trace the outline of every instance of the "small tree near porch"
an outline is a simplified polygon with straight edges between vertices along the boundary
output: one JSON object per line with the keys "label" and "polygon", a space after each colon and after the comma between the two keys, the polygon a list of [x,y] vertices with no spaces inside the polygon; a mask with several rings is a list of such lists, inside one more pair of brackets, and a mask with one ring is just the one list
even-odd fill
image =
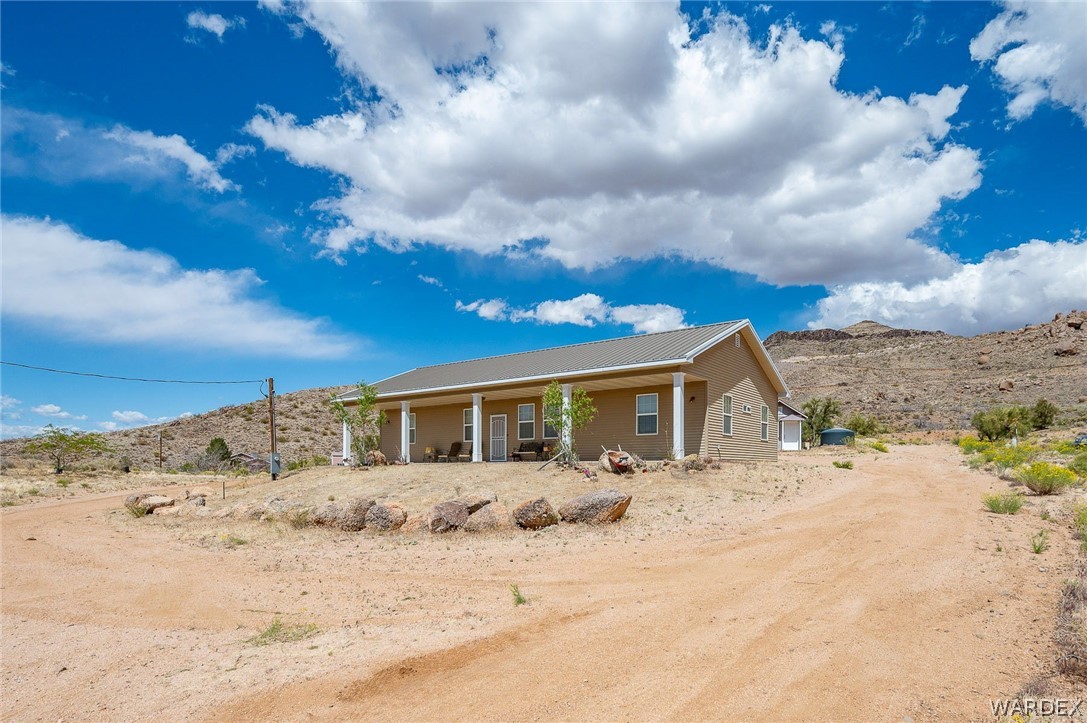
{"label": "small tree near porch", "polygon": [[[543,416],[545,424],[558,430],[559,447],[556,458],[573,464],[578,461],[574,441],[573,432],[585,428],[595,416],[597,411],[586,391],[580,387],[572,388],[569,406],[564,408],[562,386],[556,381],[552,381],[543,391]],[[566,430],[570,430],[570,434],[565,434]]]}
{"label": "small tree near porch", "polygon": [[346,424],[352,435],[351,448],[356,463],[364,463],[368,452],[379,449],[380,443],[379,427],[387,422],[387,416],[384,411],[376,409],[377,397],[377,388],[361,380],[356,387],[356,396],[349,405],[333,396],[330,400],[329,404],[335,418],[342,423]]}

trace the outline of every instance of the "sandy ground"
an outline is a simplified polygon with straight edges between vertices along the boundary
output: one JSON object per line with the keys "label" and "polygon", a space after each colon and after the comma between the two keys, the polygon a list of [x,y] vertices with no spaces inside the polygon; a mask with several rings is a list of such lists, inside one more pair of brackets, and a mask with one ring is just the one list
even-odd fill
{"label": "sandy ground", "polygon": [[[983,493],[1007,487],[992,475],[964,468],[954,446],[893,446],[889,454],[818,451],[785,457],[777,464],[731,465],[677,479],[667,472],[595,481],[530,465],[417,465],[368,471],[314,469],[276,482],[230,480],[226,502],[211,498],[209,508],[277,495],[319,501],[358,495],[400,500],[411,514],[458,492],[493,489],[507,506],[542,493],[557,504],[580,492],[611,485],[635,495],[626,519],[605,528],[570,526],[478,536],[352,533],[206,518],[133,518],[120,510],[121,493],[88,493],[3,509],[2,528],[2,715],[5,720],[161,719],[590,720],[704,719],[991,720],[989,700],[1014,696],[1029,679],[1052,669],[1055,601],[1078,548],[1065,525],[1039,517],[1040,503],[1013,517],[990,515],[979,502]],[[305,640],[258,646],[250,640],[273,622],[313,626]],[[1049,529],[1051,548],[1038,556],[1029,551],[1028,536]],[[517,584],[529,603],[514,607],[509,585]],[[855,470],[833,469],[833,459],[853,458]]]}

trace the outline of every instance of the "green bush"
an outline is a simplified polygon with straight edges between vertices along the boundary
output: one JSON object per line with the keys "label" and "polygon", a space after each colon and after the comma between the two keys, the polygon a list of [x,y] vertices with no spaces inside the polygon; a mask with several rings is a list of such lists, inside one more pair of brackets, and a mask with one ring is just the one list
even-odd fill
{"label": "green bush", "polygon": [[1087,478],[1087,452],[1085,452],[1076,455],[1076,456],[1068,465],[1068,467],[1081,477]]}
{"label": "green bush", "polygon": [[1014,515],[1021,509],[1023,502],[1022,495],[1015,493],[985,495],[982,500],[989,511],[998,514],[1007,514]]}
{"label": "green bush", "polygon": [[1049,548],[1049,536],[1047,530],[1041,530],[1030,537],[1030,541],[1032,552],[1035,554],[1040,554]]}
{"label": "green bush", "polygon": [[854,467],[852,460],[840,461],[835,460],[833,463],[833,466],[840,469],[847,469],[852,470]]}
{"label": "green bush", "polygon": [[980,454],[986,462],[992,463],[997,469],[999,474],[1003,474],[1006,470],[1020,466],[1035,459],[1040,452],[1037,448],[1028,444],[1023,444],[1016,446],[1008,446],[992,447],[988,450]]}
{"label": "green bush", "polygon": [[859,436],[872,436],[885,432],[885,427],[876,415],[865,415],[858,413],[854,413],[847,421],[845,425],[848,429],[853,430]]}
{"label": "green bush", "polygon": [[987,441],[971,437],[966,437],[958,440],[958,445],[961,451],[965,454],[972,454],[987,451],[993,447],[992,442]]}
{"label": "green bush", "polygon": [[1060,411],[1058,407],[1044,398],[1040,398],[1031,409],[1031,425],[1035,430],[1048,428],[1052,425],[1057,415]]}
{"label": "green bush", "polygon": [[210,442],[204,453],[209,457],[219,461],[225,461],[231,457],[231,452],[225,440],[221,437],[215,437]]}
{"label": "green bush", "polygon": [[1076,476],[1072,471],[1060,466],[1045,462],[1035,462],[1017,473],[1016,478],[1035,494],[1046,495],[1059,493],[1076,482]]}
{"label": "green bush", "polygon": [[882,452],[885,453],[889,452],[887,445],[879,441],[875,441],[870,443],[870,447],[878,452]]}
{"label": "green bush", "polygon": [[1052,442],[1046,445],[1046,449],[1048,450],[1064,456],[1072,456],[1077,454],[1081,448],[1078,447],[1071,442],[1063,439],[1062,441]]}

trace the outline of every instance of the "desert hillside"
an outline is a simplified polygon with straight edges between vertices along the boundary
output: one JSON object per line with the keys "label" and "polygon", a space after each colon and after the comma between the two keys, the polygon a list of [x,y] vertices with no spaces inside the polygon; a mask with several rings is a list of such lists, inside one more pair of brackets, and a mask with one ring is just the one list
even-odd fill
{"label": "desert hillside", "polygon": [[1042,396],[1061,407],[1066,421],[1087,419],[1087,313],[1057,314],[1050,322],[1029,325],[1020,329],[963,337],[936,332],[892,328],[866,320],[841,330],[827,329],[773,333],[765,342],[799,403],[814,396],[833,396],[842,402],[844,413],[874,414],[897,429],[935,429],[968,427],[972,413],[997,404],[1032,404]]}
{"label": "desert hillside", "polygon": [[[875,415],[897,430],[967,428],[972,413],[995,404],[1032,404],[1042,396],[1062,408],[1065,420],[1087,420],[1087,313],[1057,314],[1050,322],[971,337],[953,336],[945,333],[893,328],[866,320],[840,330],[826,329],[773,333],[765,343],[800,404],[809,397],[830,395],[840,400],[846,415],[856,412]],[[172,469],[198,458],[213,437],[223,437],[232,451],[265,454],[268,448],[267,402],[259,400],[161,424],[106,434],[116,451],[108,456],[111,463],[126,455],[137,468],[150,469],[156,466],[160,430],[163,442],[163,468]],[[350,389],[346,386],[310,389],[277,396],[278,447],[287,462],[330,453],[340,448],[340,428],[326,405],[330,395]],[[4,456],[16,455],[24,442],[14,439],[0,445]]]}

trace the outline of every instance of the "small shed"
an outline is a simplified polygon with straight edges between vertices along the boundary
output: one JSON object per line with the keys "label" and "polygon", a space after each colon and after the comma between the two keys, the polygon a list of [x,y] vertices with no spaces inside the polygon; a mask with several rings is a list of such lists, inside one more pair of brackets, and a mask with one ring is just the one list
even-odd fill
{"label": "small shed", "polygon": [[779,451],[800,451],[802,447],[802,423],[808,418],[803,412],[779,399],[778,404],[779,438]]}
{"label": "small shed", "polygon": [[236,468],[246,467],[251,473],[257,473],[269,470],[268,461],[264,456],[245,452],[240,452],[231,456],[230,461],[231,465]]}
{"label": "small shed", "polygon": [[848,444],[850,440],[855,437],[855,431],[843,428],[831,428],[820,431],[820,443],[823,445],[833,445],[842,446]]}

